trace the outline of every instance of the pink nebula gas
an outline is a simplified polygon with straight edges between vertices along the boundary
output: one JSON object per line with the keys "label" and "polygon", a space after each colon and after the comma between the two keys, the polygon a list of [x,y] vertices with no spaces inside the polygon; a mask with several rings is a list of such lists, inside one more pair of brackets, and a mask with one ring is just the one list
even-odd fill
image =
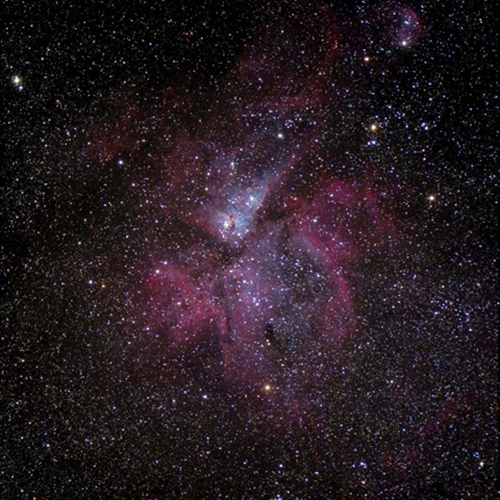
{"label": "pink nebula gas", "polygon": [[[340,99],[330,82],[336,69],[336,56],[339,46],[333,18],[325,8],[320,15],[303,16],[300,21],[281,24],[269,30],[240,57],[232,70],[218,83],[209,108],[195,126],[189,118],[199,101],[187,103],[177,88],[166,93],[164,108],[165,118],[158,117],[152,139],[157,160],[157,179],[146,195],[163,206],[163,213],[171,225],[167,250],[152,249],[157,256],[143,281],[131,293],[131,315],[137,335],[145,345],[152,339],[151,356],[171,358],[199,352],[208,343],[216,352],[217,368],[229,385],[247,388],[258,396],[265,392],[267,400],[294,415],[304,414],[306,402],[300,395],[308,381],[318,376],[318,364],[344,339],[353,334],[357,326],[355,267],[392,232],[390,220],[382,213],[376,189],[372,189],[367,181],[340,180],[333,167],[325,169],[318,151],[319,139],[331,125],[328,112]],[[121,151],[144,161],[143,153],[135,151],[133,144],[140,142],[129,122],[145,120],[146,113],[137,105],[128,110],[121,123],[113,127],[113,144],[100,130],[95,153],[105,159]],[[168,120],[180,112],[175,128]]]}

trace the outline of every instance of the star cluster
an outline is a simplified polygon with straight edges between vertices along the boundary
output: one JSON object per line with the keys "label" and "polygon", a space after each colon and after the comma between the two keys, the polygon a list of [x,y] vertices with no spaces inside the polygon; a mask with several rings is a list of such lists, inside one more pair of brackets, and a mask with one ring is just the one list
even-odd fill
{"label": "star cluster", "polygon": [[476,8],[465,2],[285,2],[59,2],[7,2],[3,59],[5,107],[1,118],[6,134],[2,189],[1,343],[2,415],[0,458],[0,496],[7,498],[305,499],[494,498],[497,422],[496,198],[496,152],[493,26],[488,3]]}

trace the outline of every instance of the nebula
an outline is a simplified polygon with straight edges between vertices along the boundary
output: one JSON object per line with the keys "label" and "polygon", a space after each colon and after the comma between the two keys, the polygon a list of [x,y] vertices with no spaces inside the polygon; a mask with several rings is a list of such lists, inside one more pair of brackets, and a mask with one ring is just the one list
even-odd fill
{"label": "nebula", "polygon": [[174,128],[169,120],[185,106],[200,106],[200,99],[182,97],[181,87],[173,87],[163,95],[162,113],[152,112],[150,105],[127,100],[122,118],[106,130],[97,130],[92,153],[107,162],[127,154],[132,160],[145,162],[137,125],[154,115],[157,125],[148,138],[158,158],[155,179],[144,195],[161,201],[161,207],[171,225],[164,247],[151,249],[154,256],[142,282],[130,291],[130,316],[144,346],[152,339],[151,358],[169,358],[200,351],[199,346],[209,343],[216,352],[220,374],[226,382],[256,394],[267,393],[266,401],[294,416],[306,413],[307,399],[299,397],[308,381],[315,377],[322,358],[355,332],[357,326],[356,285],[352,270],[378,245],[393,234],[392,220],[380,209],[379,192],[371,187],[368,174],[364,180],[343,179],[318,162],[319,139],[328,130],[332,106],[341,105],[338,91],[330,82],[337,69],[335,62],[338,49],[336,26],[329,11],[323,8],[321,18],[310,16],[270,28],[239,57],[235,65],[211,92],[211,103],[196,125],[180,118]]}
{"label": "nebula", "polygon": [[451,9],[442,2],[356,1],[203,2],[195,1],[91,2],[6,2],[4,76],[6,146],[2,188],[1,303],[2,451],[0,498],[264,499],[269,500],[494,498],[498,401],[496,226],[494,108],[497,91],[489,74],[494,63],[492,9],[461,2]]}

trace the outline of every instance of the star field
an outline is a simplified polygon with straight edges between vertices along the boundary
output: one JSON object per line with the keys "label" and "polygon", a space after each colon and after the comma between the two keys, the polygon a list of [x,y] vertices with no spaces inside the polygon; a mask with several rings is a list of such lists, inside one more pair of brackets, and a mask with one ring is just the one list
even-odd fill
{"label": "star field", "polygon": [[5,141],[1,188],[1,378],[0,497],[12,499],[317,499],[495,499],[497,448],[497,224],[498,134],[494,121],[497,98],[493,18],[489,2],[267,2],[142,2],[6,2],[4,19],[2,123]]}

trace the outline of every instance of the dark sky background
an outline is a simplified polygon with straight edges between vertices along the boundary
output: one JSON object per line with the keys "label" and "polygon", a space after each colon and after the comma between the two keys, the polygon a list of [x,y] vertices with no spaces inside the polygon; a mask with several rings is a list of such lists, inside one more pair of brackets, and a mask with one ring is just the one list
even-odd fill
{"label": "dark sky background", "polygon": [[494,119],[498,96],[493,2],[251,1],[5,1],[2,11],[2,123],[5,141],[1,173],[0,497],[7,499],[345,499],[496,499],[497,421],[497,230],[498,132]]}

